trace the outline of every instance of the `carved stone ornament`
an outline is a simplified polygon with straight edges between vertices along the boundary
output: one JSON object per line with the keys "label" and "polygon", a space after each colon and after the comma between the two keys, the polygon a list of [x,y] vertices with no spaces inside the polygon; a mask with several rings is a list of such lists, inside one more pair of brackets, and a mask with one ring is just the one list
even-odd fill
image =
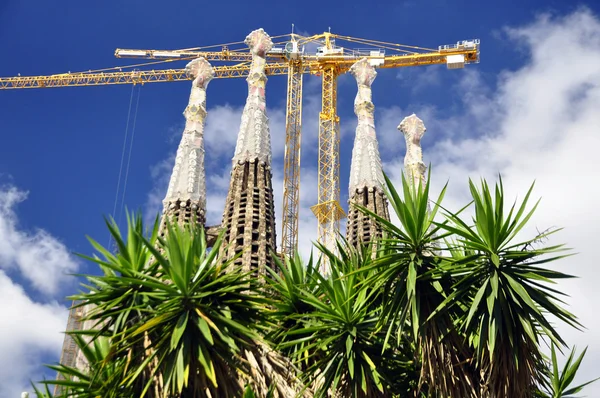
{"label": "carved stone ornament", "polygon": [[265,90],[267,78],[265,72],[266,61],[265,56],[273,44],[268,34],[262,29],[258,29],[248,35],[245,42],[249,47],[252,54],[252,61],[248,78],[248,95],[241,119],[239,132],[233,159],[233,165],[247,161],[257,160],[270,166],[271,162],[271,142],[268,118],[266,112],[266,95]]}
{"label": "carved stone ornament", "polygon": [[198,204],[203,211],[206,206],[206,187],[204,163],[204,127],[206,116],[206,90],[208,83],[214,78],[214,71],[210,63],[203,58],[197,58],[186,65],[186,72],[194,79],[191,90],[189,101],[184,113],[186,120],[185,128],[177,152],[174,166],[168,188],[167,194],[163,202],[165,206],[169,203],[193,201]]}
{"label": "carved stone ornament", "polygon": [[246,38],[244,42],[249,47],[251,52],[259,57],[264,58],[267,52],[270,51],[273,45],[272,41],[269,35],[261,28],[252,31]]}
{"label": "carved stone ornament", "polygon": [[193,84],[195,87],[202,88],[206,89],[209,82],[213,79],[215,74],[214,70],[209,62],[205,58],[200,57],[189,62],[186,66],[185,71],[187,75],[193,78]]}
{"label": "carved stone ornament", "polygon": [[350,176],[349,193],[350,197],[356,189],[368,188],[382,191],[383,181],[383,176],[381,160],[378,148],[374,122],[374,106],[372,102],[371,86],[377,74],[373,66],[369,64],[367,59],[363,58],[351,67],[350,72],[356,79],[358,87],[358,91],[355,99],[354,108],[358,121],[353,149]]}
{"label": "carved stone ornament", "polygon": [[423,158],[421,144],[421,140],[426,130],[425,126],[422,120],[418,118],[414,113],[411,116],[405,117],[399,125],[398,128],[404,135],[406,143],[406,154],[404,162],[405,172],[410,181],[411,179],[414,185],[418,186],[419,182],[424,185],[426,167],[423,162]]}

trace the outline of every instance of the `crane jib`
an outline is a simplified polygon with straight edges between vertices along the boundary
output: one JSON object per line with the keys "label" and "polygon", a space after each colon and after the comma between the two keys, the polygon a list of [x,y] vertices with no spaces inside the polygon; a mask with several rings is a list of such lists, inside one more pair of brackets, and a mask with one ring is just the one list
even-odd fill
{"label": "crane jib", "polygon": [[[163,70],[148,70],[121,72],[98,72],[68,73],[44,76],[23,76],[0,78],[0,89],[44,88],[57,87],[126,84],[139,84],[190,80],[184,69],[165,69]],[[447,64],[450,68],[461,67],[465,64],[479,62],[479,48],[466,50],[440,51],[426,53],[384,56],[370,56],[362,57],[374,62],[377,68],[393,68],[440,64]],[[335,63],[340,73],[346,73],[352,65],[359,59],[355,56],[345,56],[333,55],[316,58],[307,56],[296,61],[301,66],[301,73],[319,74],[324,65]],[[245,62],[240,64],[215,66],[215,79],[246,77],[251,65]],[[290,62],[268,62],[266,66],[266,75],[287,75]]]}

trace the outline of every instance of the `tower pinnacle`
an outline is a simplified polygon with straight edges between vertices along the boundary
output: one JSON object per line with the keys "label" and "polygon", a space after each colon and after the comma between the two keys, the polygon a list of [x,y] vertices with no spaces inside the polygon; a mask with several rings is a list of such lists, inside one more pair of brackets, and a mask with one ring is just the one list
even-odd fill
{"label": "tower pinnacle", "polygon": [[404,135],[406,143],[406,153],[404,161],[404,166],[407,179],[416,187],[418,187],[420,182],[423,187],[425,180],[425,175],[426,167],[423,161],[422,149],[420,143],[426,129],[422,120],[420,119],[413,113],[412,115],[405,117],[399,125],[398,128]]}
{"label": "tower pinnacle", "polygon": [[244,41],[249,47],[252,54],[252,62],[247,80],[248,84],[248,96],[243,112],[233,160],[233,164],[237,163],[257,159],[270,165],[271,161],[271,149],[270,134],[266,109],[266,101],[265,92],[267,77],[265,73],[266,60],[265,55],[271,48],[273,44],[268,34],[262,29],[258,29],[249,34]]}
{"label": "tower pinnacle", "polygon": [[221,249],[225,259],[230,259],[241,253],[235,261],[246,269],[263,274],[265,265],[272,266],[272,251],[275,251],[275,221],[271,167],[271,146],[270,133],[266,109],[265,89],[267,78],[265,71],[266,61],[265,56],[272,46],[271,38],[261,28],[248,35],[245,42],[249,47],[252,54],[252,62],[248,79],[248,95],[242,115],[233,161],[229,191],[226,199],[222,225],[225,232],[223,245]]}
{"label": "tower pinnacle", "polygon": [[377,74],[374,67],[364,58],[357,62],[351,67],[350,72],[357,80],[358,90],[354,104],[354,111],[358,118],[356,133],[352,155],[349,189],[349,198],[350,205],[347,223],[347,239],[350,244],[356,246],[361,241],[366,244],[375,236],[380,235],[380,230],[373,219],[363,214],[356,208],[355,204],[365,207],[381,217],[389,220],[388,205],[383,190],[383,173],[374,124],[374,106],[372,100],[371,86]]}
{"label": "tower pinnacle", "polygon": [[354,110],[358,120],[352,158],[349,189],[351,193],[357,189],[365,187],[382,190],[383,176],[381,161],[379,153],[374,123],[374,105],[372,101],[372,94],[371,85],[377,74],[374,67],[369,64],[367,59],[365,58],[356,63],[351,67],[350,72],[356,79],[358,87],[358,91],[354,103]]}
{"label": "tower pinnacle", "polygon": [[164,230],[167,220],[182,224],[188,222],[197,222],[204,226],[206,207],[206,185],[204,163],[205,152],[204,147],[204,125],[207,114],[206,107],[206,89],[208,84],[214,76],[214,71],[209,62],[201,57],[190,62],[186,67],[186,72],[194,78],[188,104],[184,112],[186,122],[183,134],[177,152],[174,166],[169,184],[167,193],[163,203],[164,208],[161,223],[161,230]]}

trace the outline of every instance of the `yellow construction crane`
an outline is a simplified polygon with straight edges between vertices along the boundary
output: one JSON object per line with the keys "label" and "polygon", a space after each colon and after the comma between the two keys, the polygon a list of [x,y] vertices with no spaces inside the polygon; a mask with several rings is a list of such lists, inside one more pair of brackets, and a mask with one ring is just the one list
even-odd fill
{"label": "yellow construction crane", "polygon": [[[340,204],[339,163],[339,118],[337,114],[337,76],[347,72],[358,59],[367,58],[372,65],[378,68],[393,68],[428,65],[445,64],[451,69],[457,69],[479,61],[480,40],[469,40],[432,49],[350,37],[326,32],[308,37],[295,34],[274,36],[274,46],[267,55],[266,75],[287,75],[286,140],[284,158],[284,181],[281,252],[286,255],[293,254],[297,250],[300,182],[300,157],[302,116],[302,76],[307,73],[322,76],[322,107],[319,117],[318,203],[311,208],[318,221],[318,240],[330,248],[337,236],[340,220],[346,216]],[[0,78],[0,89],[40,88],[121,84],[139,84],[190,80],[183,69],[147,69],[153,65],[203,57],[213,63],[216,78],[235,78],[247,76],[252,56],[242,42],[178,50],[151,50],[117,49],[114,55],[119,58],[139,58],[152,60],[144,63],[83,72],[57,74],[46,76],[24,76]]]}

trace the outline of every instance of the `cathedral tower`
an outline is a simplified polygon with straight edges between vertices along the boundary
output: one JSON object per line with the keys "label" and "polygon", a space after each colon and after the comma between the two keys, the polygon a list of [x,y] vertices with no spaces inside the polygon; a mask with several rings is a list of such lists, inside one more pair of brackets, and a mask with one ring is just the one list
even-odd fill
{"label": "cathedral tower", "polygon": [[206,181],[204,163],[205,152],[204,147],[204,127],[207,114],[206,107],[206,89],[208,84],[214,76],[213,67],[203,58],[199,58],[190,62],[186,68],[187,73],[194,78],[189,101],[184,113],[186,120],[184,131],[178,148],[174,165],[166,196],[163,202],[163,213],[161,219],[160,230],[163,234],[167,221],[182,225],[190,222],[194,222],[204,226],[206,221]]}
{"label": "cathedral tower", "polygon": [[371,86],[377,74],[374,68],[366,58],[357,62],[351,67],[350,72],[357,80],[358,90],[354,104],[354,111],[358,118],[356,133],[352,155],[349,190],[349,209],[346,234],[349,245],[357,246],[361,242],[367,244],[373,237],[378,236],[381,232],[374,219],[361,212],[354,204],[357,204],[366,208],[381,217],[389,220],[388,203],[383,190],[384,179],[374,124],[374,106],[372,100]]}
{"label": "cathedral tower", "polygon": [[273,266],[272,253],[276,249],[275,222],[271,165],[271,143],[268,119],[266,113],[265,90],[267,78],[265,73],[266,55],[273,45],[269,36],[261,28],[250,33],[245,40],[252,54],[252,62],[248,78],[248,95],[243,112],[233,160],[229,190],[225,204],[222,227],[225,231],[224,242],[221,249],[225,258],[230,259],[241,253],[236,262],[248,270],[255,270],[260,274],[264,273],[264,265]]}

